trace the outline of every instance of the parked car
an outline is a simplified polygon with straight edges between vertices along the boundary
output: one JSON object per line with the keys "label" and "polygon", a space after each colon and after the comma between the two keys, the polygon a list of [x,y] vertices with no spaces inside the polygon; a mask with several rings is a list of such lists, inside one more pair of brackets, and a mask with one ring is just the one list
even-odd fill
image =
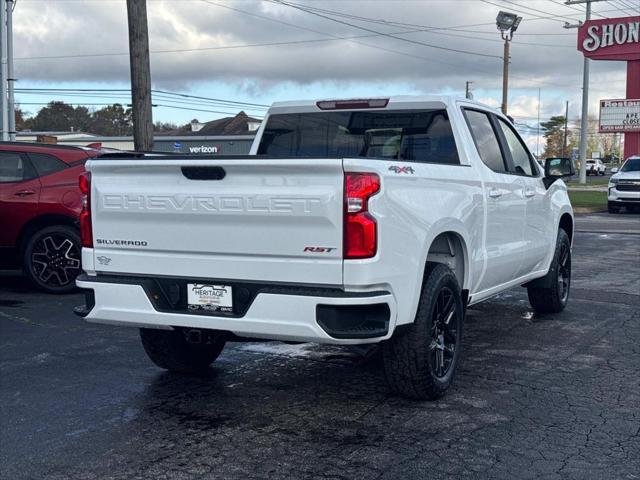
{"label": "parked car", "polygon": [[606,175],[606,167],[604,163],[599,159],[591,159],[586,161],[587,169],[587,175]]}
{"label": "parked car", "polygon": [[260,128],[249,157],[204,157],[143,155],[127,158],[106,156],[88,162],[80,184],[87,202],[81,217],[83,270],[76,283],[86,291],[86,303],[75,311],[89,321],[141,327],[141,341],[152,362],[171,371],[199,371],[207,368],[219,355],[227,340],[249,338],[340,344],[381,344],[387,381],[393,391],[412,398],[438,398],[450,387],[458,364],[466,308],[513,287],[526,285],[531,306],[539,313],[562,311],[569,300],[573,213],[563,177],[575,173],[569,158],[547,161],[544,174],[511,123],[501,112],[478,103],[446,97],[400,97],[388,99],[287,102],[273,105]]}
{"label": "parked car", "polygon": [[101,154],[100,149],[15,142],[0,142],[0,233],[0,268],[21,268],[34,285],[47,292],[56,293],[67,292],[75,288],[75,279],[81,269],[80,244],[78,217],[82,207],[78,178],[84,170],[84,162]]}
{"label": "parked car", "polygon": [[619,170],[616,168],[612,169],[613,174],[609,180],[608,191],[608,209],[609,213],[619,213],[622,207],[632,210],[636,210],[640,209],[640,156],[633,156],[628,158]]}

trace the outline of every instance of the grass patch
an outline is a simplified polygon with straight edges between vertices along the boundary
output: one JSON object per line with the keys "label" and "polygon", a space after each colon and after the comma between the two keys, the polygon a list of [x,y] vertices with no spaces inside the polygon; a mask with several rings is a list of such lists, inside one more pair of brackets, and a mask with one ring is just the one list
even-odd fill
{"label": "grass patch", "polygon": [[587,183],[584,185],[580,184],[578,178],[574,179],[572,178],[567,184],[570,186],[599,186],[608,185],[609,179],[605,177],[595,177],[587,176]]}
{"label": "grass patch", "polygon": [[593,191],[569,191],[569,195],[573,208],[599,208],[606,209],[607,205],[607,192]]}

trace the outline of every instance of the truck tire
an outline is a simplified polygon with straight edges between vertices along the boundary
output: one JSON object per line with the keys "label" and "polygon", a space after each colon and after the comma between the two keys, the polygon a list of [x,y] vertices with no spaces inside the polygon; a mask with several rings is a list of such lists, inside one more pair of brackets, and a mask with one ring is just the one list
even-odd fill
{"label": "truck tire", "polygon": [[444,264],[428,262],[416,316],[413,324],[401,327],[383,346],[383,359],[385,374],[389,387],[393,392],[409,398],[421,400],[433,400],[443,396],[452,383],[460,357],[462,329],[464,313],[460,287],[454,273]]}
{"label": "truck tire", "polygon": [[23,269],[29,280],[39,289],[49,293],[67,293],[76,289],[75,280],[81,271],[81,242],[78,230],[72,226],[64,225],[55,225],[40,229],[29,236],[24,247],[23,256]]}
{"label": "truck tire", "polygon": [[608,205],[608,213],[615,214],[620,213],[620,207],[609,202]]}
{"label": "truck tire", "polygon": [[571,278],[571,246],[569,238],[565,230],[559,228],[554,256],[548,273],[544,280],[546,280],[547,287],[533,286],[528,288],[528,297],[531,305],[537,313],[559,313],[564,309],[568,301]]}
{"label": "truck tire", "polygon": [[217,358],[223,350],[225,343],[225,339],[221,333],[209,330],[189,329],[183,329],[165,330],[141,328],[140,333],[142,344],[147,355],[158,367],[171,371],[187,373],[200,373],[206,370]]}

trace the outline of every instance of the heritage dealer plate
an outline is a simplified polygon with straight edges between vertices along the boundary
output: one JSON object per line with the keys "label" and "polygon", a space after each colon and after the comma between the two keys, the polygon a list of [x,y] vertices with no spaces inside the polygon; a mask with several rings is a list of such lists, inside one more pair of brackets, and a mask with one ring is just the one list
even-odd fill
{"label": "heritage dealer plate", "polygon": [[230,286],[208,284],[190,283],[187,284],[188,302],[188,310],[195,310],[216,311],[229,313],[233,311],[232,294],[232,287]]}

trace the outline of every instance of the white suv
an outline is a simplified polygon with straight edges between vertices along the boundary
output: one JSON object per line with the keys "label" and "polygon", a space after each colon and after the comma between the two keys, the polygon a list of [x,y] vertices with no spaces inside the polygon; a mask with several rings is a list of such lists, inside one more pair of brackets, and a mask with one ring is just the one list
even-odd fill
{"label": "white suv", "polygon": [[614,168],[611,172],[615,174],[610,178],[608,188],[608,209],[609,213],[618,213],[623,206],[633,210],[640,209],[640,156],[632,156],[627,159],[619,171]]}
{"label": "white suv", "polygon": [[587,175],[606,175],[606,166],[601,160],[597,159],[586,160],[587,168]]}

